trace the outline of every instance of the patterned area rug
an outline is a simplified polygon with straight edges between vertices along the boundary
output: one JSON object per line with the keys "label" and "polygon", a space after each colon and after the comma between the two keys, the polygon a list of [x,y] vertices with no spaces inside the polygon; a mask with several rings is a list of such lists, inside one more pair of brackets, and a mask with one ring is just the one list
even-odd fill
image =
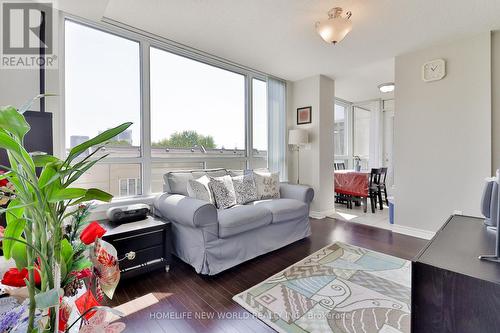
{"label": "patterned area rug", "polygon": [[320,250],[252,288],[233,297],[235,301],[268,325],[279,332],[306,332],[365,333],[410,333],[410,262],[405,260],[343,243],[337,242]]}

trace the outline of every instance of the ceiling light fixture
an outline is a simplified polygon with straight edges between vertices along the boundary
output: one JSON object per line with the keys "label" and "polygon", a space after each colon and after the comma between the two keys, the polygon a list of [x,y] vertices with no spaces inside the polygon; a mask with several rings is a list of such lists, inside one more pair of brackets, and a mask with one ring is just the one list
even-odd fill
{"label": "ceiling light fixture", "polygon": [[345,17],[341,17],[343,10],[341,7],[334,7],[328,11],[328,20],[320,22],[316,22],[316,29],[318,33],[322,38],[326,42],[335,44],[343,40],[347,34],[351,31],[352,27],[352,22],[350,18],[353,14],[349,11],[347,12]]}
{"label": "ceiling light fixture", "polygon": [[385,93],[391,92],[395,90],[395,84],[391,82],[389,83],[384,83],[379,85],[378,87],[380,91],[380,92]]}

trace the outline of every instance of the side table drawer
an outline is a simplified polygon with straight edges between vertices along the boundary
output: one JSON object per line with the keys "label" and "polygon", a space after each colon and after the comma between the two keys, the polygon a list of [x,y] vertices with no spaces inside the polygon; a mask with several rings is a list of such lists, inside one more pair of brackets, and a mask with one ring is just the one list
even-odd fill
{"label": "side table drawer", "polygon": [[[163,246],[157,246],[135,251],[131,250],[135,253],[135,258],[131,260],[125,258],[119,262],[119,266],[121,270],[147,263],[151,261],[156,260],[163,258],[164,250]],[[121,260],[126,254],[122,254],[118,256]]]}
{"label": "side table drawer", "polygon": [[143,249],[151,247],[157,245],[163,244],[163,230],[158,230],[136,235],[127,237],[119,238],[114,239],[112,242],[116,249],[119,255],[122,255],[129,252]]}

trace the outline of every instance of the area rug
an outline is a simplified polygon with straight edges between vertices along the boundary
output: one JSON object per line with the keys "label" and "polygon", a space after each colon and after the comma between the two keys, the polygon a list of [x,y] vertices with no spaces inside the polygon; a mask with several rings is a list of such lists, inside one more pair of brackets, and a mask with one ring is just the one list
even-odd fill
{"label": "area rug", "polygon": [[410,284],[411,278],[409,261],[347,244],[337,242],[322,249],[255,286],[233,297],[235,301],[268,325],[279,332],[302,332],[369,333],[410,333]]}

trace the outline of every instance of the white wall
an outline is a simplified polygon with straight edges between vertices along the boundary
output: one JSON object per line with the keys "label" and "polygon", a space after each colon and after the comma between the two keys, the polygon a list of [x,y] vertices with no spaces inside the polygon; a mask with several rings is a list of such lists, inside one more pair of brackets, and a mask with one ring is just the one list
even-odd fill
{"label": "white wall", "polygon": [[[318,75],[298,81],[292,83],[292,94],[288,117],[289,123],[289,129],[295,128],[306,129],[309,133],[309,144],[302,148],[300,152],[300,183],[312,186],[315,191],[315,198],[311,207],[312,217],[320,217],[332,214],[334,207],[333,178],[333,125],[334,81],[326,76]],[[296,108],[312,106],[312,123],[298,126],[296,124]],[[294,183],[297,179],[297,152],[292,152],[289,159],[289,180]]]}
{"label": "white wall", "polygon": [[491,48],[492,74],[492,146],[492,174],[494,174],[495,170],[500,168],[500,31],[494,31],[492,34]]}
{"label": "white wall", "polygon": [[[396,198],[395,223],[400,226],[433,231],[438,230],[450,214],[457,210],[469,215],[479,215],[479,204],[484,177],[490,176],[491,166],[491,93],[490,32],[396,57],[395,128],[394,146]],[[439,81],[427,83],[421,80],[421,67],[424,62],[441,57],[446,60],[447,74],[445,78]]]}

